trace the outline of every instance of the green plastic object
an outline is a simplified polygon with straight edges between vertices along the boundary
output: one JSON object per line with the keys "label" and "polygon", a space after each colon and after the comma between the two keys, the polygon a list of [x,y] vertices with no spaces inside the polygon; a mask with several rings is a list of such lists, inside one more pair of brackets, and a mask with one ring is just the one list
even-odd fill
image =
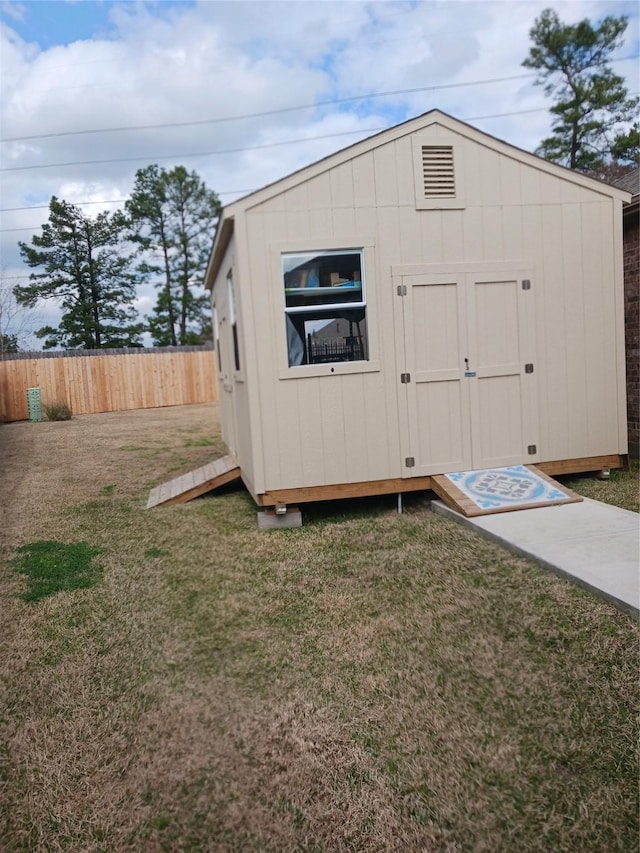
{"label": "green plastic object", "polygon": [[29,417],[29,421],[36,422],[42,421],[42,412],[41,391],[39,387],[27,389],[27,397]]}

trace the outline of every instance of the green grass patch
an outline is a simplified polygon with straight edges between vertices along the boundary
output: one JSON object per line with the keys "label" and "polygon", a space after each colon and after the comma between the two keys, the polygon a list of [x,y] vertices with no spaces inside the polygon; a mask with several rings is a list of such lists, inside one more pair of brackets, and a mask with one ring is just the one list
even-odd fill
{"label": "green grass patch", "polygon": [[85,542],[68,543],[46,540],[42,540],[22,546],[17,549],[19,555],[13,562],[13,566],[16,571],[26,576],[28,587],[22,597],[26,601],[33,602],[60,592],[92,587],[99,581],[102,575],[102,567],[93,560],[102,550],[93,548]]}
{"label": "green grass patch", "polygon": [[164,556],[166,556],[168,552],[160,548],[156,547],[149,547],[145,552],[145,557],[150,558],[158,558]]}
{"label": "green grass patch", "polygon": [[101,495],[104,496],[111,496],[113,493],[115,489],[115,485],[114,484],[110,484],[103,487],[101,491]]}
{"label": "green grass patch", "polygon": [[195,439],[186,439],[184,446],[187,447],[208,447],[215,446],[216,442],[212,439],[207,437],[200,437]]}

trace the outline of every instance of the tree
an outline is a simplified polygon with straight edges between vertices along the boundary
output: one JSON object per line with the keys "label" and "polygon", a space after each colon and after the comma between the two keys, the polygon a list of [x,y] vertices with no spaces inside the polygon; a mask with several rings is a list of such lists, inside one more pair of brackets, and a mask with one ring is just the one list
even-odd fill
{"label": "tree", "polygon": [[5,354],[19,352],[21,345],[25,344],[29,336],[33,331],[33,324],[30,310],[17,303],[13,291],[19,281],[19,277],[7,275],[4,269],[0,273],[0,361]]}
{"label": "tree", "polygon": [[553,135],[543,140],[536,152],[545,158],[583,172],[597,171],[613,160],[622,164],[638,162],[638,98],[629,97],[623,78],[613,73],[610,67],[611,55],[622,43],[627,24],[626,17],[606,16],[595,29],[587,18],[573,25],[562,23],[554,10],[546,9],[535,21],[529,33],[533,44],[523,65],[538,71],[536,85],[544,85],[545,94],[556,97],[556,103],[551,107]]}
{"label": "tree", "polygon": [[87,218],[78,207],[52,196],[49,207],[49,222],[42,226],[42,234],[33,236],[31,246],[20,241],[20,254],[29,266],[43,271],[31,273],[29,285],[15,287],[13,292],[19,304],[32,307],[42,300],[55,300],[64,309],[59,327],[46,326],[34,332],[38,338],[45,338],[44,349],[56,347],[95,349],[140,345],[143,325],[136,322],[137,315],[132,303],[135,299],[137,278],[133,271],[131,253],[122,252],[126,230],[126,220],[121,213],[102,212],[94,219]]}
{"label": "tree", "polygon": [[10,335],[5,333],[0,333],[0,361],[5,354],[11,354],[19,351],[17,334]]}
{"label": "tree", "polygon": [[216,194],[207,188],[196,172],[188,173],[184,167],[178,166],[171,171],[152,165],[137,171],[133,191],[125,206],[132,228],[130,237],[138,246],[141,254],[140,273],[154,280],[159,292],[153,316],[148,319],[148,328],[156,345],[181,345],[202,343],[210,334],[209,306],[206,295],[195,291],[194,286],[202,282],[212,242],[214,227],[220,211],[220,203]]}

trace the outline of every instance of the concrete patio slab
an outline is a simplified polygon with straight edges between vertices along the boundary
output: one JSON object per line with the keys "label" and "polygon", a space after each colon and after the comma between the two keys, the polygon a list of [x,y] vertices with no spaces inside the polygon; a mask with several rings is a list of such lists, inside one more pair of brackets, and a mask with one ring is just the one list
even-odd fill
{"label": "concrete patio slab", "polygon": [[518,553],[526,556],[557,573],[569,578],[638,617],[640,610],[640,517],[636,513],[586,498],[581,502],[468,518],[452,510],[440,501],[433,501],[431,505],[434,511],[474,528],[487,537]]}

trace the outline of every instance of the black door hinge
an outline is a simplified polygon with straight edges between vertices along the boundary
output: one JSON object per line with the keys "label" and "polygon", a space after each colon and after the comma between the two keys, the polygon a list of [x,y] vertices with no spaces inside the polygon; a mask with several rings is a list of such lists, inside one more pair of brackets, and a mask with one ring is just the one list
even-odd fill
{"label": "black door hinge", "polygon": [[410,383],[411,379],[410,373],[401,373],[400,378],[401,384],[406,384]]}
{"label": "black door hinge", "polygon": [[534,371],[534,367],[533,363],[529,363],[525,364],[525,373],[528,374],[532,374]]}
{"label": "black door hinge", "polygon": [[405,462],[405,466],[408,468],[415,467],[415,458],[413,457],[406,457]]}

